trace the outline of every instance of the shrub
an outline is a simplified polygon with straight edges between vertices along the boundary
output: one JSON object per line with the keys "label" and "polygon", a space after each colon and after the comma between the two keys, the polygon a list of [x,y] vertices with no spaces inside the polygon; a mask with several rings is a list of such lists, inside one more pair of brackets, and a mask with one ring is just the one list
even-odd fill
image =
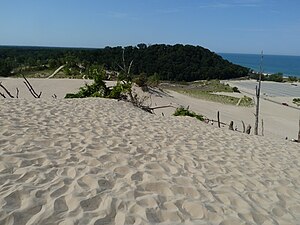
{"label": "shrub", "polygon": [[234,87],[232,88],[233,92],[235,92],[240,93],[239,89],[236,87]]}
{"label": "shrub", "polygon": [[147,85],[153,87],[157,87],[159,84],[160,79],[158,74],[156,72],[155,74],[149,77],[148,78]]}
{"label": "shrub", "polygon": [[137,83],[137,86],[142,87],[140,88],[144,91],[148,91],[147,81],[148,81],[146,74],[143,73],[133,79],[133,81],[136,85]]}
{"label": "shrub", "polygon": [[71,93],[66,94],[65,98],[77,98],[96,97],[107,97],[105,96],[109,95],[109,88],[107,88],[105,83],[103,80],[104,74],[105,76],[105,71],[103,70],[102,69],[101,73],[97,74],[94,75],[94,83],[90,85],[86,84],[85,85],[85,86],[80,88],[79,92],[78,92],[74,94],[69,94]]}
{"label": "shrub", "polygon": [[294,101],[292,102],[298,106],[300,106],[300,98],[295,98],[292,100]]}
{"label": "shrub", "polygon": [[186,110],[183,106],[179,106],[181,107],[177,108],[173,115],[176,116],[185,116],[194,117],[199,120],[202,121],[204,121],[204,119],[203,115],[199,115],[194,112],[188,110],[190,109],[186,108]]}

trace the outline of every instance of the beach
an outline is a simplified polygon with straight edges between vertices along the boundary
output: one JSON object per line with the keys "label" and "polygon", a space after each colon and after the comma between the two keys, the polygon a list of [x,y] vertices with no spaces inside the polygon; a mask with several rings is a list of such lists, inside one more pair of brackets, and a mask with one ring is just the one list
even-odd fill
{"label": "beach", "polygon": [[[297,224],[300,220],[300,144],[273,137],[280,136],[280,131],[272,132],[272,128],[280,115],[273,111],[282,109],[286,121],[279,121],[287,131],[297,135],[298,112],[280,105],[266,105],[267,111],[263,111],[266,125],[266,137],[245,134],[201,122],[193,118],[171,116],[173,108],[160,109],[153,115],[122,101],[98,98],[76,99],[63,99],[64,93],[76,91],[86,81],[66,80],[38,80],[30,79],[36,91],[43,91],[42,99],[34,99],[25,89],[21,92],[21,83],[19,79],[20,99],[0,99],[0,224],[28,225],[33,224],[57,224],[61,225],[76,224],[205,224],[220,225],[249,224]],[[189,105],[190,109],[208,116],[215,115],[217,108],[221,113],[222,119],[227,122],[226,116],[238,115],[245,119],[245,123],[253,123],[253,118],[246,120],[252,109],[207,102],[169,91],[153,93],[151,100],[154,105],[168,104],[177,105]],[[12,93],[17,82],[12,79],[0,79]],[[296,116],[296,125],[292,122],[286,123]]]}

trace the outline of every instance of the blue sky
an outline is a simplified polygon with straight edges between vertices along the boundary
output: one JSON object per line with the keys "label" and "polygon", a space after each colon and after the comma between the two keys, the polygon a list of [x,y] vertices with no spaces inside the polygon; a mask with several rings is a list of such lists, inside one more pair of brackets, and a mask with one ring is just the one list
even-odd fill
{"label": "blue sky", "polygon": [[0,0],[0,45],[60,46],[71,47],[95,47],[135,45],[139,43],[154,44],[158,43],[173,44],[179,43],[203,46],[215,52],[254,53],[260,53],[262,49],[267,54],[300,55],[300,0]]}

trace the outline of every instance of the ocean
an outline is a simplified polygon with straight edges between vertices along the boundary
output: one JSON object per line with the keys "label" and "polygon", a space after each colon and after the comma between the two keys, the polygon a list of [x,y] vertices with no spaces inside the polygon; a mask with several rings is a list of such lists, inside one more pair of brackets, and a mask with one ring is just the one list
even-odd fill
{"label": "ocean", "polygon": [[[295,76],[300,78],[300,56],[294,56],[274,55],[264,55],[263,58],[263,73],[269,73],[267,74],[278,73],[283,73],[284,76]],[[257,72],[259,72],[260,68],[261,55],[257,54],[245,54],[225,53],[217,53],[220,55],[225,59],[235,64],[237,64],[252,69]]]}

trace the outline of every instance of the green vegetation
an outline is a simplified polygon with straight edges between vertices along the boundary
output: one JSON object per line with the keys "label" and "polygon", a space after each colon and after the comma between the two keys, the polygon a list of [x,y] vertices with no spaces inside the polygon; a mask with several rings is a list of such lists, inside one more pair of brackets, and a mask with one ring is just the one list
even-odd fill
{"label": "green vegetation", "polygon": [[237,88],[235,87],[231,87],[227,84],[223,84],[218,80],[211,80],[209,81],[199,81],[190,83],[186,85],[177,85],[169,86],[165,87],[165,88],[173,90],[183,94],[202,99],[215,102],[226,104],[236,105],[248,107],[253,105],[252,99],[248,97],[244,96],[244,97],[240,99],[241,98],[226,95],[218,94],[215,93],[222,92],[229,92],[227,93],[239,92]]}
{"label": "green vegetation", "polygon": [[300,79],[296,78],[298,77],[293,76],[289,76],[288,79],[289,82],[295,82],[300,81]]}
{"label": "green vegetation", "polygon": [[254,104],[252,98],[245,96],[244,96],[238,101],[240,101],[239,106],[247,107],[255,105]]}
{"label": "green vegetation", "polygon": [[[144,73],[147,77],[152,77],[151,80],[190,81],[208,79],[223,79],[236,78],[248,75],[249,69],[231,63],[220,56],[200,46],[182,45],[178,44],[173,46],[161,44],[152,45],[138,44],[140,45],[124,47],[127,57],[133,60],[134,64],[131,69],[131,73],[137,75]],[[102,49],[85,49],[63,48],[27,47],[14,47],[2,46],[0,49],[0,76],[11,76],[19,74],[32,73],[44,74],[44,71],[54,71],[60,66],[65,65],[63,71],[58,74],[58,78],[62,76],[78,78],[85,76],[92,78],[94,69],[100,66],[104,67],[106,71],[121,71],[118,62],[122,62],[122,47],[106,47]],[[127,60],[125,64],[130,64]]]}
{"label": "green vegetation", "polygon": [[186,108],[186,110],[182,105],[181,107],[177,108],[173,115],[176,116],[185,116],[194,117],[199,120],[202,121],[204,121],[204,117],[203,115],[199,115],[194,112],[188,110],[190,109]]}
{"label": "green vegetation", "polygon": [[292,100],[294,101],[292,102],[298,106],[300,106],[300,98],[295,98]]}
{"label": "green vegetation", "polygon": [[118,81],[116,85],[112,88],[108,88],[103,80],[106,74],[105,73],[104,69],[100,70],[102,71],[96,73],[93,75],[94,81],[94,83],[90,85],[86,84],[85,85],[85,86],[80,88],[79,92],[75,93],[76,94],[70,93],[66,94],[65,98],[80,98],[95,97],[110,98],[117,99],[121,99],[121,98],[125,99],[127,98],[126,94],[131,91],[131,82],[126,82]]}
{"label": "green vegetation", "polygon": [[[262,73],[261,79],[262,77],[262,81],[266,81],[283,82],[295,82],[300,81],[297,77],[293,76],[289,76],[288,78],[284,78],[283,75],[283,73],[274,73],[276,74],[264,75]],[[259,78],[259,74],[255,73],[252,73],[250,76],[250,78],[258,80]]]}

